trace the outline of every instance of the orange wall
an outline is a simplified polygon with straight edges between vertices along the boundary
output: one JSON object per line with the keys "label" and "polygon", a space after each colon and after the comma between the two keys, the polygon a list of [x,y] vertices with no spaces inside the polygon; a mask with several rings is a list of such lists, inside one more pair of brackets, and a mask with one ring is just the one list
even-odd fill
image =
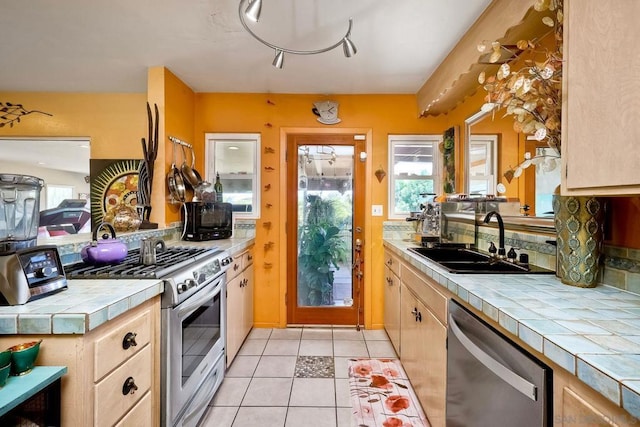
{"label": "orange wall", "polygon": [[[168,139],[169,135],[175,137],[185,142],[192,144],[202,163],[204,140],[194,138],[195,93],[166,67],[151,67],[148,73],[148,96],[152,111],[156,103],[160,113],[160,120],[158,142],[159,150],[154,177],[154,190],[152,196],[152,204],[153,208],[151,221],[163,224],[169,224],[181,220],[180,203],[169,203],[169,194],[166,183],[166,177],[171,169],[173,160],[173,145]],[[179,167],[183,160],[183,152],[181,147],[176,147],[176,162]],[[185,149],[185,154],[190,164],[190,151]],[[188,198],[192,194],[189,189]]]}
{"label": "orange wall", "polygon": [[7,126],[0,128],[0,136],[59,137],[91,137],[91,158],[102,159],[133,159],[142,157],[140,138],[146,135],[146,113],[145,109],[146,93],[123,94],[83,93],[6,92],[0,92],[0,101],[23,104],[27,110],[38,110],[53,114],[49,116],[35,113],[25,116],[11,128]]}
{"label": "orange wall", "polygon": [[[328,128],[318,122],[312,112],[313,102],[329,99],[339,102],[339,117],[343,120],[332,128],[349,128],[370,129],[372,133],[372,150],[369,154],[369,161],[374,171],[380,164],[388,172],[388,134],[434,133],[441,135],[445,127],[443,118],[429,121],[416,117],[416,100],[414,95],[333,95],[329,96],[313,95],[201,93],[195,95],[196,101],[194,139],[197,143],[198,167],[204,174],[204,135],[208,132],[242,132],[261,133],[262,147],[270,147],[276,149],[276,154],[262,154],[261,165],[276,167],[274,172],[262,172],[262,184],[272,183],[272,190],[261,194],[263,205],[268,202],[274,205],[270,210],[262,209],[262,217],[256,223],[257,241],[255,263],[256,284],[255,293],[255,325],[260,326],[284,326],[286,322],[286,312],[283,305],[286,265],[279,264],[278,254],[283,253],[284,241],[276,241],[276,247],[267,251],[263,249],[263,243],[283,235],[283,229],[286,213],[279,208],[284,192],[278,192],[278,186],[285,171],[285,166],[277,162],[285,147],[280,145],[280,128]],[[382,224],[387,214],[382,217],[369,217],[372,241],[364,243],[370,245],[371,255],[365,277],[365,289],[369,290],[365,304],[365,324],[369,327],[380,328],[383,322],[383,265]],[[371,204],[383,205],[387,213],[387,180],[368,179]],[[268,230],[261,224],[266,221],[272,221],[272,227]],[[274,266],[266,271],[263,266],[265,262]],[[368,205],[365,212],[371,212]]]}

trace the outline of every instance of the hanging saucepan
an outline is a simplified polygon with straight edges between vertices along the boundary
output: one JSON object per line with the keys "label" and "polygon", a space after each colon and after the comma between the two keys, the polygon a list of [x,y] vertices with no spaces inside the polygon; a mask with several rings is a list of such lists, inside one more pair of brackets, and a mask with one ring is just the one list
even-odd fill
{"label": "hanging saucepan", "polygon": [[[182,146],[183,155],[184,159],[181,167],[181,171],[185,182],[187,184],[192,188],[196,187],[200,184],[202,180],[199,173],[195,172],[193,168],[187,163],[185,148],[186,147]],[[191,147],[189,147],[192,151],[193,156],[193,151]]]}
{"label": "hanging saucepan", "polygon": [[173,145],[173,158],[171,168],[167,176],[167,184],[171,194],[172,198],[178,202],[184,203],[185,199],[185,188],[183,179],[182,175],[180,171],[176,165],[176,143],[172,141]]}
{"label": "hanging saucepan", "polygon": [[191,152],[191,156],[192,160],[191,161],[191,168],[194,174],[197,178],[199,185],[203,182],[201,174],[196,170],[195,165],[195,153],[192,146],[191,148],[190,146]]}

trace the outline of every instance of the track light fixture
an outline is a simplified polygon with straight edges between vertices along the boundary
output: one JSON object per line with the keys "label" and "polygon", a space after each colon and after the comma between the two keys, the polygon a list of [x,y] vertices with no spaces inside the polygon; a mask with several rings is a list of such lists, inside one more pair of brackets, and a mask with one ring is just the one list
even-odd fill
{"label": "track light fixture", "polygon": [[353,21],[350,17],[346,34],[337,42],[323,49],[309,50],[299,50],[289,49],[278,46],[266,41],[253,32],[247,24],[245,18],[255,22],[259,22],[262,4],[262,0],[239,0],[239,16],[241,24],[250,35],[263,44],[275,50],[275,57],[272,63],[273,66],[281,70],[284,63],[284,54],[287,53],[299,55],[309,55],[323,53],[342,46],[345,57],[349,58],[356,54],[357,50],[354,44],[350,39]]}

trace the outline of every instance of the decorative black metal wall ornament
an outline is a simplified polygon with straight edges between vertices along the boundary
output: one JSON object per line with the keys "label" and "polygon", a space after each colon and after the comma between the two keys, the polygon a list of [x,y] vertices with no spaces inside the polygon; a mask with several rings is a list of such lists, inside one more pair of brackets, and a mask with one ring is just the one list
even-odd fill
{"label": "decorative black metal wall ornament", "polygon": [[15,104],[8,102],[0,102],[0,128],[4,127],[8,125],[10,128],[14,126],[14,123],[20,123],[22,117],[29,114],[36,113],[43,114],[48,116],[52,116],[52,114],[44,112],[37,110],[26,110],[22,104]]}

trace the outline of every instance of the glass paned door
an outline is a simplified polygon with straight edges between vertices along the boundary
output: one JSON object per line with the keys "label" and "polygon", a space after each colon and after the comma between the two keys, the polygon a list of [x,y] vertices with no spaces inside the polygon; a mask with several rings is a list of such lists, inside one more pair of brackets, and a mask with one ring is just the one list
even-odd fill
{"label": "glass paned door", "polygon": [[287,323],[292,324],[359,324],[362,302],[363,278],[358,273],[363,251],[354,251],[354,242],[363,240],[364,163],[357,161],[361,142],[353,140],[353,135],[297,135],[289,140],[288,153],[295,153],[295,157],[288,154],[288,204],[291,208],[287,219],[288,249]]}
{"label": "glass paned door", "polygon": [[297,199],[298,221],[297,231],[298,239],[298,259],[297,302],[300,307],[319,306],[343,307],[353,305],[353,298],[351,278],[352,252],[351,248],[353,223],[353,168],[354,146],[331,146],[305,145],[298,148],[298,195]]}

